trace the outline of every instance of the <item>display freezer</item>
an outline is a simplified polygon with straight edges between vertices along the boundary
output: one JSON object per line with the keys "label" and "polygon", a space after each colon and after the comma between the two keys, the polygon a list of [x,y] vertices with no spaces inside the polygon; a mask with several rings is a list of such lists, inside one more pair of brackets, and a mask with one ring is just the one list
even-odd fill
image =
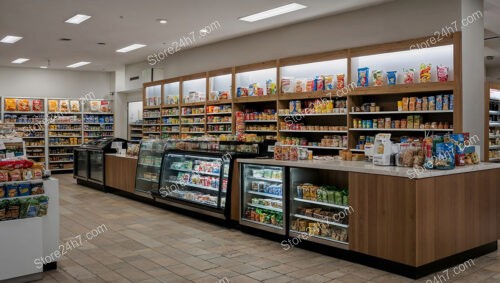
{"label": "display freezer", "polygon": [[295,168],[291,167],[289,176],[290,196],[290,210],[289,217],[290,221],[289,232],[289,237],[297,237],[300,235],[305,240],[346,249],[348,248],[348,230],[349,216],[353,211],[348,202],[347,172],[328,171],[305,168]]}
{"label": "display freezer", "polygon": [[231,174],[233,161],[227,153],[217,152],[166,150],[163,158],[160,182],[160,187],[155,194],[158,200],[174,206],[223,219],[229,219],[229,210]]}
{"label": "display freezer", "polygon": [[240,221],[240,225],[246,226],[282,235],[286,235],[286,196],[285,168],[281,167],[260,165],[248,164],[242,163],[240,170],[241,177],[240,198],[241,202],[240,206],[241,210]]}
{"label": "display freezer", "polygon": [[151,196],[152,192],[157,192],[159,188],[159,182],[162,158],[166,141],[156,140],[147,140],[141,142],[139,151],[136,175],[135,190],[139,195],[145,194]]}

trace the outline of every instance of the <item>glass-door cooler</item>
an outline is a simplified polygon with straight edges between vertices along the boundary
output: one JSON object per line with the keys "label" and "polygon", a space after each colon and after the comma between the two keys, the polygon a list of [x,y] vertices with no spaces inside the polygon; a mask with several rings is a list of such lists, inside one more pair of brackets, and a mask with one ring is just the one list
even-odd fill
{"label": "glass-door cooler", "polygon": [[170,205],[182,208],[188,210],[222,219],[228,219],[230,211],[229,207],[232,159],[227,157],[227,154],[219,152],[185,151],[179,150],[166,150],[164,154],[161,176],[160,187],[156,194],[157,199]]}
{"label": "glass-door cooler", "polygon": [[160,140],[146,140],[141,142],[139,151],[136,175],[135,192],[140,195],[151,196],[152,192],[157,192],[159,188],[159,180],[162,158],[164,150],[165,142]]}
{"label": "glass-door cooler", "polygon": [[240,194],[241,206],[240,225],[246,226],[282,235],[286,235],[285,210],[285,201],[286,197],[285,182],[285,172],[284,167],[268,166],[242,163],[240,168],[241,176],[241,183]]}

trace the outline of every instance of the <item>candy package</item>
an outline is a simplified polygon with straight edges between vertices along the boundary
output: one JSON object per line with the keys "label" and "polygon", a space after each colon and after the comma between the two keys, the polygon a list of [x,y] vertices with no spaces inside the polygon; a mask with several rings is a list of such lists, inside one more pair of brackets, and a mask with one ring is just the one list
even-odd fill
{"label": "candy package", "polygon": [[334,89],[334,85],[333,76],[331,75],[326,75],[328,76],[324,76],[324,82],[325,90],[332,90]]}
{"label": "candy package", "polygon": [[51,112],[58,112],[58,100],[48,100],[48,111]]}
{"label": "candy package", "polygon": [[284,77],[281,80],[281,92],[284,93],[292,93],[293,91],[292,83],[293,79],[294,78]]}
{"label": "candy package", "polygon": [[382,86],[383,84],[383,72],[380,70],[375,70],[372,72],[373,84],[376,86]]}
{"label": "candy package", "polygon": [[405,84],[413,84],[414,82],[414,74],[415,70],[412,68],[408,68],[410,69],[404,69],[403,72],[403,80]]}
{"label": "candy package", "polygon": [[36,112],[40,112],[44,110],[43,107],[43,101],[39,99],[33,99],[32,102],[32,111]]}
{"label": "candy package", "polygon": [[420,66],[420,81],[421,83],[430,82],[431,80],[431,64],[427,64],[427,65],[422,63]]}
{"label": "candy package", "polygon": [[295,92],[305,92],[306,90],[306,79],[296,79],[295,82]]}
{"label": "candy package", "polygon": [[397,82],[397,71],[388,71],[387,74],[387,84],[390,85],[395,85]]}
{"label": "candy package", "polygon": [[443,110],[443,96],[441,95],[436,95],[436,109],[434,110]]}
{"label": "candy package", "polygon": [[337,89],[343,89],[345,85],[345,74],[338,74],[336,78],[337,78]]}
{"label": "candy package", "polygon": [[98,101],[92,100],[94,101],[90,101],[90,111],[93,112],[98,112],[100,107],[100,101]]}
{"label": "candy package", "polygon": [[16,111],[17,109],[17,104],[16,99],[10,98],[5,98],[5,110],[8,111]]}
{"label": "candy package", "polygon": [[69,101],[67,100],[60,100],[59,105],[59,111],[62,112],[69,112]]}
{"label": "candy package", "polygon": [[76,100],[71,100],[70,102],[70,106],[71,112],[80,112],[80,101]]}
{"label": "candy package", "polygon": [[369,68],[367,67],[363,67],[365,68],[358,68],[358,78],[357,85],[363,87],[367,87],[369,84],[369,80],[368,76],[369,72]]}
{"label": "candy package", "polygon": [[17,110],[20,111],[30,111],[29,102],[29,100],[27,99],[17,99]]}
{"label": "candy package", "polygon": [[105,100],[102,100],[100,103],[100,111],[103,112],[108,112],[110,111],[109,106],[109,101]]}
{"label": "candy package", "polygon": [[438,65],[437,68],[437,77],[439,82],[447,82],[448,80],[448,67],[442,65]]}

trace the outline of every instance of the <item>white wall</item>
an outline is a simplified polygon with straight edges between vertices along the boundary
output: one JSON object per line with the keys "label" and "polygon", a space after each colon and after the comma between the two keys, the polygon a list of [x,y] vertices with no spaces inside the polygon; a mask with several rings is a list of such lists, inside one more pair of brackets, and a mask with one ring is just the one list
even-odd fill
{"label": "white wall", "polygon": [[0,96],[21,97],[35,97],[80,98],[93,91],[96,98],[109,98],[109,93],[114,90],[114,76],[108,72],[94,72],[78,71],[56,70],[44,69],[0,67]]}
{"label": "white wall", "polygon": [[460,0],[400,0],[360,10],[301,23],[225,41],[187,50],[173,55],[158,63],[153,67],[163,67],[165,71],[165,78],[180,76],[226,67],[235,66],[291,56],[315,53],[389,42],[426,36],[431,35],[442,27],[460,18]]}

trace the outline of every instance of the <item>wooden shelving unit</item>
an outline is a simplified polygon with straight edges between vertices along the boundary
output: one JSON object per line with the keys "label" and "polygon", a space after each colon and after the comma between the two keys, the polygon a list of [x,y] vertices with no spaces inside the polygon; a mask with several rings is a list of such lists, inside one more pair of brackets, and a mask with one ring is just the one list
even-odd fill
{"label": "wooden shelving unit", "polygon": [[485,86],[485,119],[486,123],[485,128],[485,136],[486,134],[484,145],[486,154],[485,155],[485,160],[492,162],[500,162],[500,84],[491,83],[487,82]]}

